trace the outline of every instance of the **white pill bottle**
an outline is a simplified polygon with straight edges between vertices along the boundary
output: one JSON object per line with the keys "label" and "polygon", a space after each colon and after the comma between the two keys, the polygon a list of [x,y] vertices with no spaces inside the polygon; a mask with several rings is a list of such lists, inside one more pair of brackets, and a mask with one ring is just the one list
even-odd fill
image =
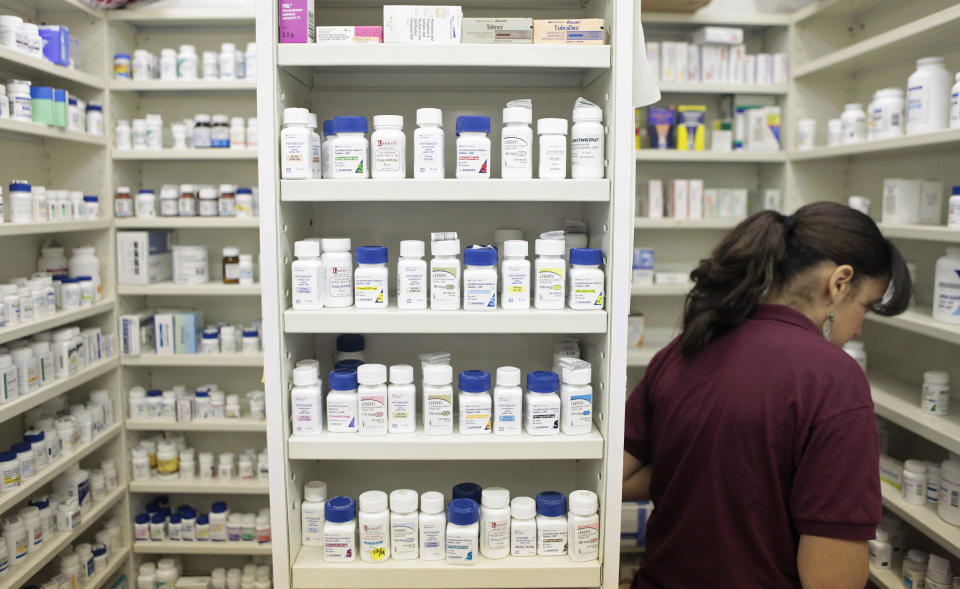
{"label": "white pill bottle", "polygon": [[599,106],[583,98],[578,98],[574,106],[572,117],[574,124],[571,129],[570,135],[571,167],[571,175],[573,179],[602,179],[604,175],[604,128],[602,122],[603,112]]}

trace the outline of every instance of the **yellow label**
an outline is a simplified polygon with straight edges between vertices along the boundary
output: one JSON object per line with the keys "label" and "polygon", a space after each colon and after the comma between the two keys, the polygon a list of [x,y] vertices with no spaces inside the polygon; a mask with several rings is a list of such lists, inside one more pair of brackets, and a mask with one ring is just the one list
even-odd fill
{"label": "yellow label", "polygon": [[386,556],[386,552],[385,548],[382,547],[371,550],[371,556],[374,561],[378,561],[383,560]]}

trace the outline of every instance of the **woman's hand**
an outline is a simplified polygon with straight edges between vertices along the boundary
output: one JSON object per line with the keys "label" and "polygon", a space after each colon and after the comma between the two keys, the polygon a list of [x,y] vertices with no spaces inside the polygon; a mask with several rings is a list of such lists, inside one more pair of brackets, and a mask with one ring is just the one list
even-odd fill
{"label": "woman's hand", "polygon": [[645,465],[630,453],[624,451],[623,464],[623,476],[622,499],[626,501],[634,501],[649,500],[650,496],[649,488],[652,471],[652,465]]}

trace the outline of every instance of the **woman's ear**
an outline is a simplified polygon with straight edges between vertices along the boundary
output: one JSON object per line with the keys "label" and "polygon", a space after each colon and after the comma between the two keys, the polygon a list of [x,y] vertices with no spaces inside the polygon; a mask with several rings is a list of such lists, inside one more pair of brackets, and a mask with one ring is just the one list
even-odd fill
{"label": "woman's ear", "polygon": [[836,303],[849,295],[852,291],[853,286],[854,270],[850,264],[844,264],[836,267],[831,273],[828,284],[829,293],[829,297],[832,303]]}

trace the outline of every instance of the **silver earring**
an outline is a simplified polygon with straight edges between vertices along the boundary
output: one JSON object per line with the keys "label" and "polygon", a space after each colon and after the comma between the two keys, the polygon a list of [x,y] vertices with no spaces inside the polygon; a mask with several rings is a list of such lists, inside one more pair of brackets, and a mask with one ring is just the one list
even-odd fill
{"label": "silver earring", "polygon": [[827,318],[822,327],[822,331],[823,335],[828,341],[832,341],[832,331],[833,325],[835,321],[835,315],[834,306],[831,304],[831,308]]}

